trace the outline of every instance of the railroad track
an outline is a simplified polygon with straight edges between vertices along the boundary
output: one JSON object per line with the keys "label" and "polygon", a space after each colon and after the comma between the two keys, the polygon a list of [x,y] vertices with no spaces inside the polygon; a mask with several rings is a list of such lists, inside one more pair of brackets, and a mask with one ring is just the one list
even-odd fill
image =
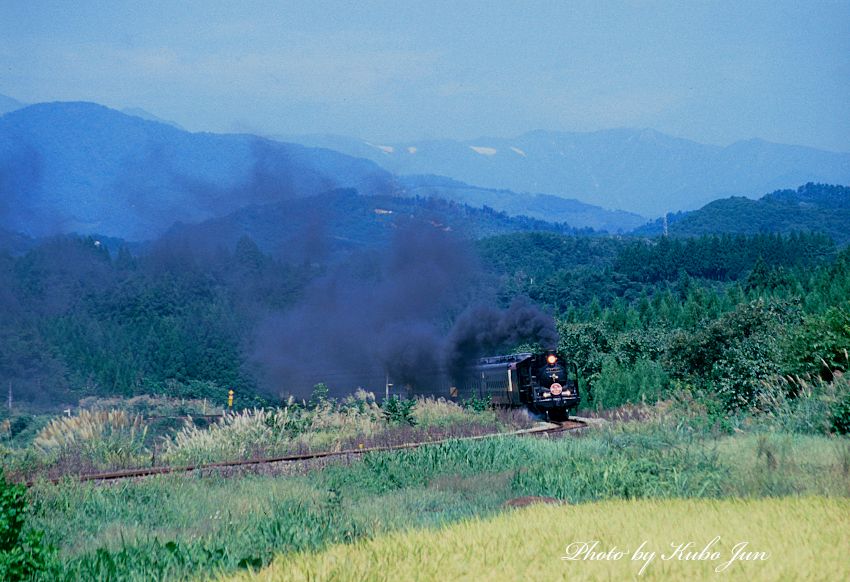
{"label": "railroad track", "polygon": [[[438,440],[377,447],[366,447],[336,451],[323,451],[282,456],[181,466],[162,466],[78,475],[64,475],[60,477],[39,480],[55,484],[71,477],[79,482],[96,481],[113,481],[158,475],[182,473],[238,467],[244,467],[282,463],[288,463],[335,457],[354,456],[372,452],[385,452],[415,448],[455,441],[468,441],[511,436],[552,436],[579,430],[588,427],[589,423],[582,420],[573,419],[550,426],[507,433],[494,433],[469,437],[447,438]],[[29,481],[25,484],[31,488],[37,481]]]}

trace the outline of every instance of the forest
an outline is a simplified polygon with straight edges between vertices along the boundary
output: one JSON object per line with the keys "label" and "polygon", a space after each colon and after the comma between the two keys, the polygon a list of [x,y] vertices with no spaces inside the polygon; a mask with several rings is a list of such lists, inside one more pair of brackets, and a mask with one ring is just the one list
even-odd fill
{"label": "forest", "polygon": [[[572,236],[549,232],[521,232],[481,239],[474,243],[484,282],[470,288],[470,295],[491,287],[503,306],[522,295],[552,312],[558,324],[562,351],[578,363],[586,389],[585,406],[607,407],[659,397],[673,385],[710,393],[726,408],[752,405],[768,379],[792,374],[825,377],[847,370],[850,334],[850,250],[841,250],[825,235],[807,233],[748,235],[714,235],[685,239]],[[202,250],[164,240],[142,253],[131,254],[124,246],[112,253],[96,238],[65,236],[45,240],[24,254],[0,256],[0,288],[2,307],[0,368],[14,403],[55,408],[91,396],[132,396],[146,394],[219,399],[230,387],[238,390],[242,406],[275,402],[285,395],[265,388],[253,354],[254,328],[266,313],[286,310],[300,300],[309,283],[334,266],[327,263],[281,261],[263,253],[249,237],[242,237],[232,249]]]}

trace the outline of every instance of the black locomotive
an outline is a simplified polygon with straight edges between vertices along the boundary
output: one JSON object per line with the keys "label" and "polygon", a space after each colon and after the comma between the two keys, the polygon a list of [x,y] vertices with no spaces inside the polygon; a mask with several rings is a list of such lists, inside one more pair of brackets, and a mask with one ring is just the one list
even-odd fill
{"label": "black locomotive", "polygon": [[407,386],[409,396],[420,395],[447,395],[453,400],[468,400],[472,398],[490,398],[494,405],[511,407],[524,406],[535,412],[544,414],[552,420],[567,420],[570,410],[575,411],[581,400],[578,387],[578,368],[552,349],[541,353],[526,352],[501,356],[492,356],[476,360],[446,386],[445,381],[439,382],[443,387],[438,389]]}
{"label": "black locomotive", "polygon": [[461,378],[457,378],[450,389],[450,396],[461,400],[473,397],[483,398],[490,397],[494,404],[506,406],[526,406],[533,411],[545,414],[552,420],[565,420],[571,410],[576,411],[580,401],[577,366],[570,363],[554,350],[539,353],[521,353],[481,358],[463,374]]}

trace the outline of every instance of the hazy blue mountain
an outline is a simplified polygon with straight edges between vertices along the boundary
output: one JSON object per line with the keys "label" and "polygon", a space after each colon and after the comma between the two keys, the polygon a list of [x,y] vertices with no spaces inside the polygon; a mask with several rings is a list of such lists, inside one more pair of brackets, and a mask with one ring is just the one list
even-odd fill
{"label": "hazy blue mountain", "polygon": [[446,176],[480,187],[559,195],[606,208],[616,208],[655,217],[669,211],[696,209],[713,199],[735,195],[756,197],[767,191],[795,186],[808,182],[850,183],[850,153],[836,153],[798,146],[774,144],[759,140],[743,141],[724,147],[703,144],[663,134],[653,130],[617,129],[585,133],[534,131],[511,139],[483,138],[468,141],[438,140],[383,144],[332,135],[293,136],[288,139],[307,145],[324,147],[372,160],[396,174],[430,174]]}
{"label": "hazy blue mountain", "polygon": [[445,177],[428,175],[422,176],[399,176],[399,182],[405,193],[416,196],[441,198],[478,207],[486,206],[513,216],[524,216],[552,222],[563,222],[578,228],[589,228],[615,233],[626,232],[646,223],[647,219],[636,214],[617,210],[608,210],[572,199],[552,195],[519,193],[508,190],[499,190],[476,187]]}
{"label": "hazy blue mountain", "polygon": [[160,118],[144,109],[137,107],[122,108],[120,112],[141,118],[149,121],[153,121],[166,124],[181,130],[186,130],[176,122]]}
{"label": "hazy blue mountain", "polygon": [[293,199],[270,204],[245,207],[226,215],[194,224],[176,224],[165,234],[163,240],[174,243],[184,243],[212,251],[220,247],[232,248],[243,235],[249,235],[260,248],[279,257],[299,262],[325,259],[328,254],[337,254],[349,250],[384,246],[396,230],[403,225],[413,223],[429,228],[457,233],[461,237],[474,239],[501,234],[530,231],[544,231],[572,234],[577,231],[564,224],[555,224],[524,217],[510,217],[503,213],[436,198],[421,198],[386,195],[361,196],[354,189],[339,189],[308,198]]}
{"label": "hazy blue mountain", "polygon": [[243,206],[312,195],[339,187],[352,187],[368,194],[394,191],[394,177],[373,163],[336,152],[267,140],[255,136],[189,133],[163,123],[149,121],[90,103],[73,102],[35,104],[0,117],[0,227],[36,237],[59,232],[97,233],[134,240],[154,239],[175,221],[194,222],[225,214]]}
{"label": "hazy blue mountain", "polygon": [[[717,233],[757,234],[762,233],[784,233],[804,231],[816,231],[828,234],[839,244],[850,243],[850,188],[843,186],[808,183],[795,190],[788,189],[775,191],[756,200],[740,197],[732,197],[711,202],[699,210],[668,216],[668,231],[671,236],[693,236]],[[663,231],[663,218],[635,230],[633,234],[646,235],[657,235]]]}
{"label": "hazy blue mountain", "polygon": [[36,240],[19,233],[10,231],[0,228],[0,256],[6,253],[14,256],[22,254],[31,248],[36,244]]}
{"label": "hazy blue mountain", "polygon": [[20,109],[26,106],[25,104],[10,97],[5,95],[0,94],[0,116],[15,110]]}

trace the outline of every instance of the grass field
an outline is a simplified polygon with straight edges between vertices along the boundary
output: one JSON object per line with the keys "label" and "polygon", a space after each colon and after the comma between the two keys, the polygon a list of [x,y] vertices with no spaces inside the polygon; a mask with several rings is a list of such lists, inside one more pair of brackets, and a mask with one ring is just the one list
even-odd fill
{"label": "grass field", "polygon": [[[504,502],[520,496],[551,496],[582,508],[609,499],[742,498],[797,496],[850,497],[850,443],[845,439],[780,434],[742,435],[718,438],[695,438],[669,427],[646,424],[595,431],[579,438],[547,439],[505,437],[480,441],[456,441],[413,450],[368,454],[353,463],[308,467],[298,464],[282,475],[217,475],[167,476],[111,484],[41,483],[32,489],[35,506],[32,526],[45,531],[45,541],[58,549],[57,558],[44,580],[187,580],[232,573],[247,567],[262,568],[278,555],[320,551],[335,544],[376,538],[410,528],[435,529],[468,519],[493,517],[502,511]],[[538,549],[543,552],[562,551],[563,539],[545,538]],[[548,519],[535,524],[536,531],[545,531]]]}
{"label": "grass field", "polygon": [[[336,545],[323,552],[282,556],[263,571],[225,578],[230,582],[255,580],[399,581],[486,580],[490,581],[565,580],[815,580],[834,581],[850,579],[850,562],[847,555],[850,539],[850,500],[843,498],[793,497],[786,498],[706,500],[617,500],[576,505],[538,505],[505,513],[490,519],[465,521],[442,529],[400,532],[350,544]],[[699,559],[685,559],[690,551],[698,555],[717,535],[721,538]],[[596,547],[586,553],[579,542],[599,541]],[[694,543],[676,554],[672,545]],[[591,552],[608,553],[609,559],[595,559]],[[643,541],[643,559],[635,554]]]}

